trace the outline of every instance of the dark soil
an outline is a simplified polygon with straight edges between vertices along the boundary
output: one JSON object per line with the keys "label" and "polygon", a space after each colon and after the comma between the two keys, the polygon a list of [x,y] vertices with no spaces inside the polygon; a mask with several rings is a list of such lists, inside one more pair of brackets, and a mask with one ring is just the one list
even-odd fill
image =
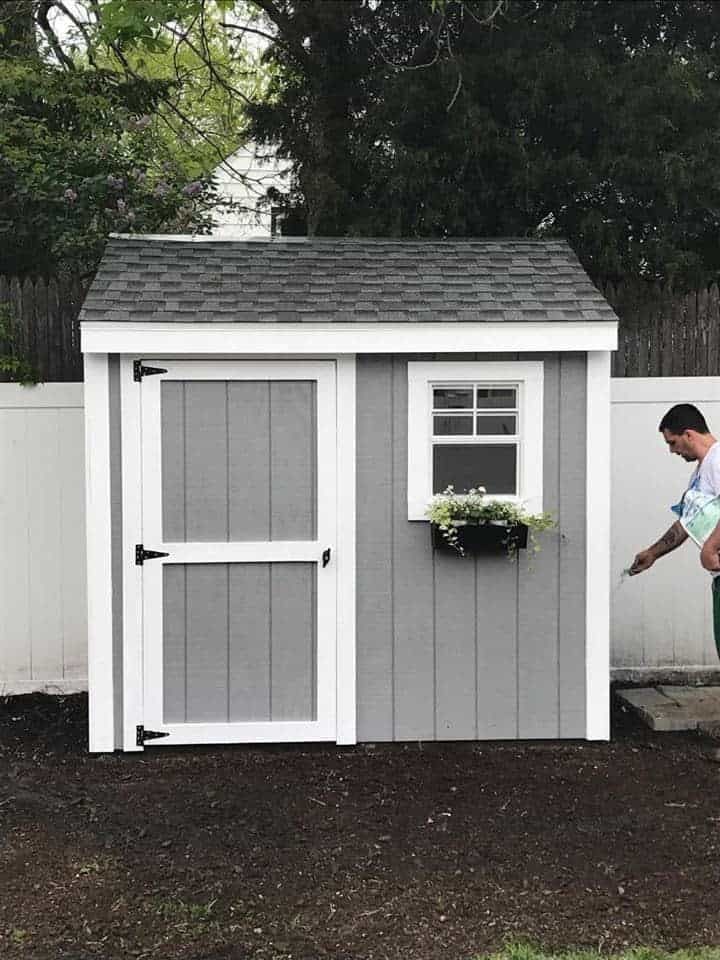
{"label": "dark soil", "polygon": [[619,713],[612,743],[477,743],[327,747],[148,748],[144,755],[89,755],[86,751],[86,698],[33,696],[0,701],[0,956],[5,960],[74,960],[147,957],[156,960],[240,960],[244,958],[462,960],[520,938],[550,948],[586,945],[608,951],[643,944],[669,947],[720,943],[720,769],[696,735],[654,735]]}

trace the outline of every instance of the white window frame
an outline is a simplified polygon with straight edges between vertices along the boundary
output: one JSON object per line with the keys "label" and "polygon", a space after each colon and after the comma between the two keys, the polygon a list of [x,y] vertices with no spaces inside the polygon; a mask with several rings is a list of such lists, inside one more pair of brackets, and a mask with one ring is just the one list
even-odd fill
{"label": "white window frame", "polygon": [[[544,365],[542,361],[427,361],[429,362],[408,362],[408,520],[427,520],[426,512],[432,496],[433,402],[433,385],[452,386],[470,382],[487,384],[493,387],[516,386],[518,391],[517,403],[519,426],[518,459],[518,491],[516,496],[495,496],[491,499],[521,503],[530,512],[543,512],[543,401]],[[490,436],[469,441],[459,436],[447,438],[441,442],[499,443],[503,441],[503,436]]]}

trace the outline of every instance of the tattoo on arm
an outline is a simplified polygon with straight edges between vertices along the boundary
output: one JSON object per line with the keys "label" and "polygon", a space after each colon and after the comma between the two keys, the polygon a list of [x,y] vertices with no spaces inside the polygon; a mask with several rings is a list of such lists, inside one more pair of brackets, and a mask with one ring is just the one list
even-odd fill
{"label": "tattoo on arm", "polygon": [[687,540],[688,534],[677,520],[668,531],[654,544],[650,548],[655,555],[656,559],[674,550]]}

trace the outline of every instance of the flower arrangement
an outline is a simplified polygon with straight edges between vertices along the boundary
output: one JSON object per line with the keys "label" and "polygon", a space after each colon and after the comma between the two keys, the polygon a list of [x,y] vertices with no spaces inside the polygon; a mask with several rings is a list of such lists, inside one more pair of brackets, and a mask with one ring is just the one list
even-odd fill
{"label": "flower arrangement", "polygon": [[433,497],[426,512],[431,523],[437,527],[447,544],[464,557],[466,552],[459,538],[459,528],[471,525],[493,525],[507,528],[507,535],[503,542],[511,559],[517,555],[517,542],[513,535],[513,529],[523,525],[528,528],[532,554],[539,551],[536,534],[554,527],[556,522],[550,513],[532,514],[526,511],[521,504],[487,498],[485,488],[480,486],[471,489],[465,494],[456,494],[452,486],[448,486],[443,493]]}

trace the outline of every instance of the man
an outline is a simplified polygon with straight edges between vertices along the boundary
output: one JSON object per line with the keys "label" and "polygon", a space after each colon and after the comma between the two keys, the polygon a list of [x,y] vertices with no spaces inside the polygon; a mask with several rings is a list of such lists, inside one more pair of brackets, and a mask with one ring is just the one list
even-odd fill
{"label": "man", "polygon": [[[667,412],[658,426],[671,454],[678,454],[686,461],[698,464],[691,477],[689,485],[679,504],[671,508],[680,518],[687,517],[690,509],[720,496],[720,444],[710,432],[702,413],[692,404],[678,404]],[[713,574],[713,616],[715,643],[720,657],[720,524],[719,522],[701,547],[700,559],[702,566]],[[636,555],[629,571],[631,575],[636,575],[649,569],[658,559],[674,550],[688,539],[688,533],[678,519],[658,541]]]}

